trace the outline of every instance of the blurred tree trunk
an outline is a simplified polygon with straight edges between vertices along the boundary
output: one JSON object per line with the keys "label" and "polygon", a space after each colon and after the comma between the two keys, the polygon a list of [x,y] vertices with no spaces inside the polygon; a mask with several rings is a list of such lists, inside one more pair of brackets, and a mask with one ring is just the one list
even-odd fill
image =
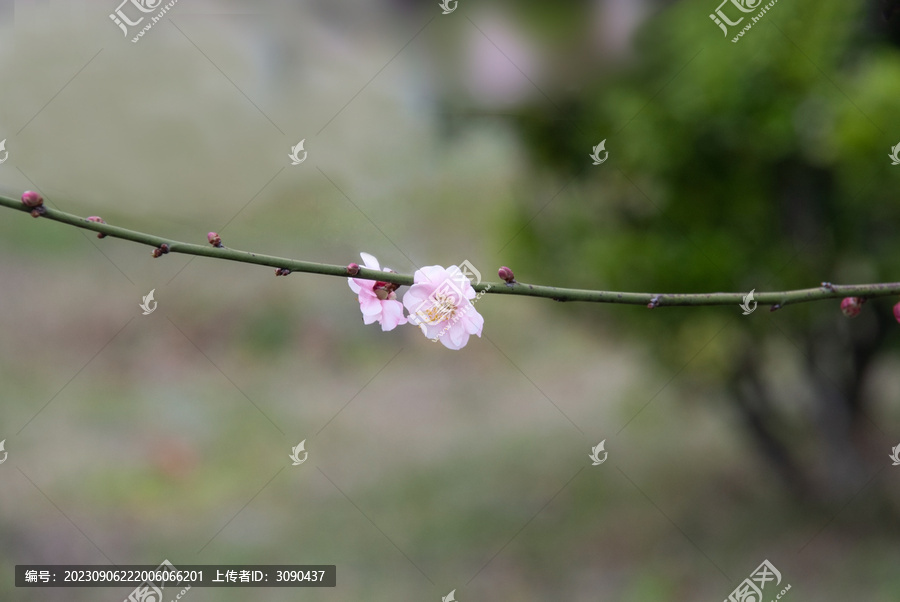
{"label": "blurred tree trunk", "polygon": [[833,323],[819,327],[801,343],[803,388],[811,393],[813,404],[801,413],[802,423],[781,408],[797,405],[767,383],[766,375],[756,348],[748,348],[729,376],[728,385],[748,433],[764,459],[788,491],[801,501],[818,500],[824,502],[843,501],[857,493],[877,468],[879,457],[873,450],[873,432],[881,431],[868,415],[869,406],[865,391],[873,363],[892,323],[882,312],[870,311],[860,320],[836,332]]}

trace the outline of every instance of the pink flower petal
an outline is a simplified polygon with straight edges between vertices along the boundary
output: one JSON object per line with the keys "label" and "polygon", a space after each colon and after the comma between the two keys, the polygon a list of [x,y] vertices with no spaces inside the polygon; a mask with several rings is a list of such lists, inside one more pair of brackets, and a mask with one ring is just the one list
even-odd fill
{"label": "pink flower petal", "polygon": [[434,265],[436,266],[426,266],[416,271],[414,275],[414,282],[417,284],[425,284],[435,287],[450,277],[446,269],[440,266]]}
{"label": "pink flower petal", "polygon": [[454,333],[452,329],[439,338],[439,340],[446,348],[454,350],[458,350],[465,346],[468,341],[468,336],[463,333],[462,337],[458,336],[458,333]]}
{"label": "pink flower petal", "polygon": [[381,270],[380,264],[377,259],[373,256],[367,253],[361,252],[360,256],[363,260],[365,267],[375,270]]}
{"label": "pink flower petal", "polygon": [[403,314],[403,305],[398,301],[394,300],[384,301],[381,323],[383,331],[387,331],[392,330],[399,325],[408,323]]}
{"label": "pink flower petal", "polygon": [[483,331],[484,320],[483,316],[472,308],[464,318],[465,329],[468,334],[473,334],[481,337],[482,329]]}
{"label": "pink flower petal", "polygon": [[411,315],[420,310],[426,310],[431,305],[428,301],[431,291],[421,285],[413,285],[405,294],[403,298],[403,304]]}
{"label": "pink flower petal", "polygon": [[361,312],[363,316],[368,317],[374,317],[375,319],[380,321],[380,318],[382,314],[382,309],[380,304],[368,304],[365,306],[361,306]]}

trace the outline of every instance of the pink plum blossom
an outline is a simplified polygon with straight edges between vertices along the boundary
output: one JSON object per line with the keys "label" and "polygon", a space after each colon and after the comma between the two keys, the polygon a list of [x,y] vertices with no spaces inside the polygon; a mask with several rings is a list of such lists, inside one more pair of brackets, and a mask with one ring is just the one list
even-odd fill
{"label": "pink plum blossom", "polygon": [[414,283],[403,297],[403,304],[409,312],[409,323],[419,326],[428,339],[440,342],[449,349],[458,350],[466,345],[471,335],[481,336],[484,320],[474,307],[471,301],[476,298],[476,293],[469,280],[457,266],[444,267],[435,265],[424,267],[414,273]]}
{"label": "pink plum blossom", "polygon": [[[356,278],[348,278],[348,284],[352,291],[357,294],[365,324],[380,323],[383,331],[390,331],[402,324],[406,324],[407,320],[403,313],[403,305],[398,301],[392,284]],[[377,270],[382,270],[378,261],[375,257],[366,253],[360,254],[366,268]],[[382,271],[391,272],[387,267]]]}

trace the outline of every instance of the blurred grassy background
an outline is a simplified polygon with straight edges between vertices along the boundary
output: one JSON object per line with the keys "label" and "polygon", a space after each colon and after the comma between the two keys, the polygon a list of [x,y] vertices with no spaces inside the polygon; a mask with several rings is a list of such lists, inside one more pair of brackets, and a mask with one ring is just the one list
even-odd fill
{"label": "blurred grassy background", "polygon": [[[736,319],[737,308],[647,311],[636,307],[582,307],[529,299],[486,296],[477,306],[485,318],[484,335],[458,354],[428,342],[412,327],[386,333],[362,325],[355,298],[343,280],[298,274],[275,279],[271,269],[170,255],[153,261],[148,249],[3,210],[0,220],[1,436],[10,457],[0,468],[0,598],[12,600],[121,600],[131,589],[16,590],[11,567],[27,563],[325,563],[338,565],[337,589],[191,589],[188,600],[437,600],[455,587],[458,600],[721,600],[767,557],[793,586],[785,600],[898,599],[898,492],[887,454],[900,433],[895,323],[864,316],[854,328],[883,333],[857,380],[864,381],[865,428],[846,428],[855,462],[838,479],[828,469],[842,460],[821,452],[829,430],[814,431],[821,393],[804,373],[803,335],[830,332],[839,367],[855,335],[831,303]],[[219,2],[183,0],[135,45],[108,20],[115,3],[16,2],[2,8],[0,133],[10,154],[0,178],[11,195],[33,187],[58,209],[195,243],[216,229],[230,247],[330,263],[349,263],[366,250],[397,271],[470,260],[491,281],[500,264],[511,264],[520,280],[574,286],[672,291],[815,286],[821,280],[896,279],[896,253],[873,242],[894,237],[897,173],[884,169],[895,112],[900,69],[894,30],[879,29],[872,9],[822,2],[781,3],[735,46],[708,20],[715,3],[598,2],[461,4],[452,15],[406,2],[357,3]],[[729,376],[750,354],[779,398],[770,429],[783,437],[810,486],[795,492],[760,448]],[[821,197],[847,200],[819,221],[779,223],[780,214],[819,215],[785,182],[809,163],[841,173]],[[776,159],[808,153],[769,188],[758,183]],[[589,148],[607,136],[610,163],[590,168]],[[807,250],[791,237],[804,226],[826,234]],[[287,454],[304,438],[310,460],[293,468]],[[593,468],[586,455],[604,439],[610,460]],[[309,157],[292,167],[286,153],[303,137]],[[159,309],[144,317],[137,304],[153,288]],[[876,182],[869,197],[846,194],[862,178]],[[889,318],[889,302],[865,309]]]}

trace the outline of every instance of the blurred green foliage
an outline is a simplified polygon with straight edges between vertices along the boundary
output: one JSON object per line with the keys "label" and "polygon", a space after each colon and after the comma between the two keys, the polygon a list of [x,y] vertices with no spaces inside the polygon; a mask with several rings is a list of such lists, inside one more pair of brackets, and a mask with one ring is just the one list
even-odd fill
{"label": "blurred green foliage", "polygon": [[[594,75],[575,90],[558,92],[519,106],[512,120],[537,166],[520,188],[526,201],[508,207],[503,226],[513,241],[507,252],[520,280],[565,286],[659,293],[780,290],[818,287],[822,282],[849,283],[896,281],[900,272],[900,205],[896,201],[900,172],[887,155],[900,138],[900,53],[890,34],[898,25],[885,22],[874,5],[804,0],[777,4],[735,44],[706,18],[714,3],[682,2],[647,22],[637,36],[630,66]],[[883,461],[870,449],[876,440],[886,443],[883,419],[898,412],[873,392],[875,367],[900,341],[891,308],[897,299],[876,299],[851,323],[839,313],[837,301],[790,306],[772,315],[764,309],[745,319],[735,307],[684,309],[565,307],[582,324],[614,322],[620,332],[641,338],[664,368],[687,373],[708,391],[724,389],[745,432],[787,487],[804,499],[823,500],[857,491],[863,477]],[[610,160],[592,167],[588,150],[604,138]],[[896,503],[886,501],[880,511],[896,517]]]}
{"label": "blurred green foliage", "polygon": [[[524,106],[515,121],[532,155],[546,169],[536,172],[530,201],[511,208],[504,230],[515,237],[513,263],[529,268],[526,280],[579,287],[656,292],[742,291],[816,287],[823,281],[842,283],[896,280],[900,269],[900,243],[895,234],[900,212],[896,198],[900,169],[892,169],[887,152],[900,138],[900,52],[868,30],[871,7],[854,3],[802,1],[778,4],[735,45],[705,18],[703,2],[680,3],[646,25],[635,44],[637,63],[627,72],[594,79],[575,94],[553,99],[559,111]],[[617,309],[616,322],[649,336],[696,319],[696,310],[675,309],[653,313]],[[794,306],[782,326],[795,333],[809,332],[814,319],[840,320],[835,302],[817,307]],[[610,158],[603,166],[590,166],[589,148],[606,137]],[[691,346],[662,346],[660,355],[682,365]],[[547,171],[562,191],[553,201]],[[593,308],[580,308],[581,319],[599,315]],[[887,313],[893,301],[879,301],[878,312]],[[734,312],[710,311],[722,322]]]}

